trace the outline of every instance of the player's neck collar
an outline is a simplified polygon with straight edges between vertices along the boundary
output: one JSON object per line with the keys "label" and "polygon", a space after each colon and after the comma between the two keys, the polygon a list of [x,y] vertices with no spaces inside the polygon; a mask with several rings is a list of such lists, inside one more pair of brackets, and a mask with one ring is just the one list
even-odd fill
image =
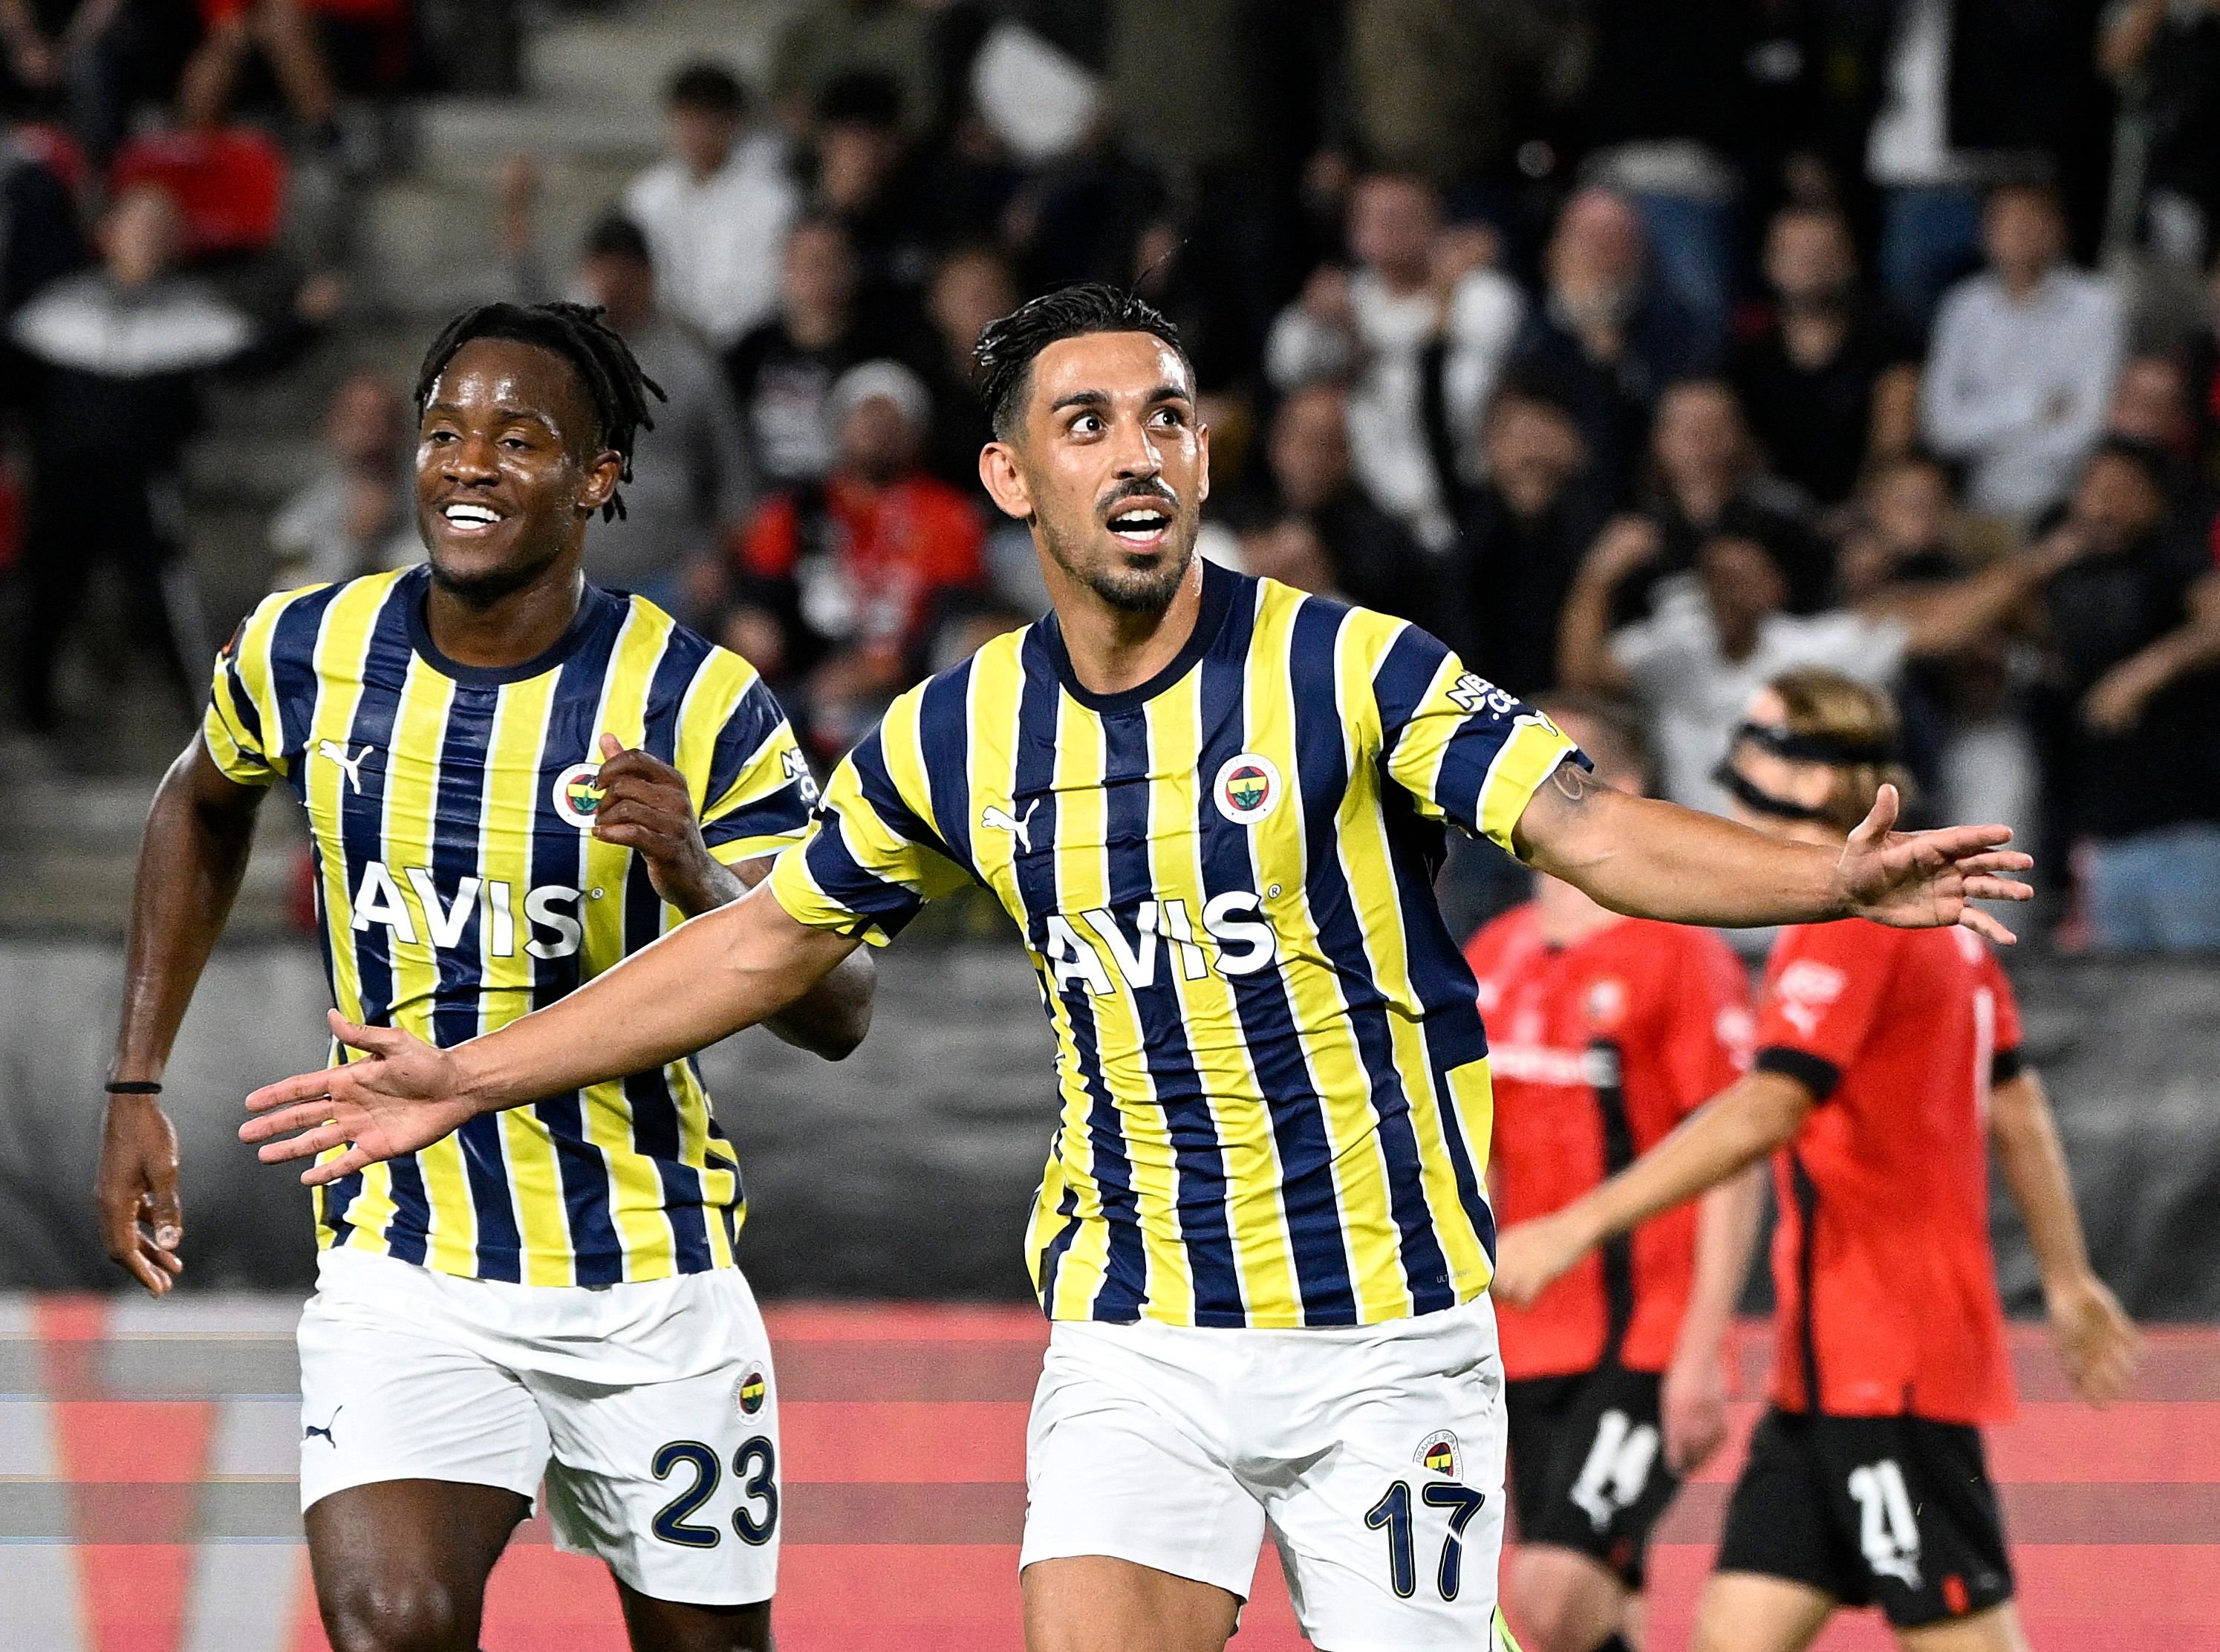
{"label": "player's neck collar", "polygon": [[1052,610],[1040,623],[1040,633],[1057,676],[1065,691],[1088,709],[1106,714],[1138,708],[1181,680],[1201,658],[1220,633],[1243,577],[1203,558],[1200,601],[1194,628],[1176,655],[1154,676],[1133,688],[1108,694],[1088,689],[1080,680],[1073,666],[1057,616]]}
{"label": "player's neck collar", "polygon": [[495,687],[526,681],[555,669],[579,651],[622,607],[621,600],[589,583],[584,585],[579,607],[563,634],[551,645],[530,659],[510,665],[472,665],[453,660],[439,649],[431,636],[426,614],[426,601],[430,583],[428,565],[412,570],[404,582],[403,594],[412,644],[418,655],[434,670],[465,686]]}

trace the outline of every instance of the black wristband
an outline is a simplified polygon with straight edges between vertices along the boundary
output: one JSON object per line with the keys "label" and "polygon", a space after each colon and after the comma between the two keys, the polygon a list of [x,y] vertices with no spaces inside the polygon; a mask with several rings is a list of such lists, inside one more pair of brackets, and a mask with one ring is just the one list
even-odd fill
{"label": "black wristband", "polygon": [[119,1081],[109,1082],[105,1087],[107,1093],[111,1095],[130,1094],[134,1095],[159,1095],[164,1088],[159,1082],[147,1081]]}

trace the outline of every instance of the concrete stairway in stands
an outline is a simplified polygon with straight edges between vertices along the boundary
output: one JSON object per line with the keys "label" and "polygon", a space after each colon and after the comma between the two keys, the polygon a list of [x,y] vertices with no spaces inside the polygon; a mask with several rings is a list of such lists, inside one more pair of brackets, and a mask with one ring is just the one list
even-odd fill
{"label": "concrete stairway in stands", "polygon": [[[759,77],[777,23],[796,0],[629,0],[594,12],[545,14],[528,25],[522,96],[427,97],[404,111],[407,163],[397,174],[372,181],[348,209],[345,267],[352,295],[346,320],[309,358],[277,377],[220,390],[188,471],[189,548],[212,646],[269,585],[265,533],[271,513],[315,464],[322,407],[337,381],[358,367],[377,366],[407,383],[435,325],[458,308],[495,294],[501,280],[494,230],[501,166],[510,155],[531,155],[543,176],[536,241],[544,266],[559,280],[586,227],[660,146],[660,88],[673,66],[694,57],[716,58]],[[126,662],[111,679],[76,664],[65,688],[79,712],[69,739],[48,747],[0,727],[0,932],[118,932],[126,918],[137,835],[154,782],[190,730],[151,672]],[[260,845],[233,928],[267,933],[281,927],[299,831],[289,807],[268,809]]]}

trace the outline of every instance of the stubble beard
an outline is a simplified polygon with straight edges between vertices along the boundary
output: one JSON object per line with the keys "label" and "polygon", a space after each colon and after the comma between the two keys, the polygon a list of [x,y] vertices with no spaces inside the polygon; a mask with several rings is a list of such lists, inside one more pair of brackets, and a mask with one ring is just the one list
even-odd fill
{"label": "stubble beard", "polygon": [[1175,597],[1195,557],[1196,532],[1189,526],[1183,547],[1152,569],[1122,569],[1109,564],[1087,567],[1069,552],[1057,533],[1042,522],[1042,533],[1051,556],[1066,573],[1081,583],[1109,606],[1125,614],[1162,614]]}

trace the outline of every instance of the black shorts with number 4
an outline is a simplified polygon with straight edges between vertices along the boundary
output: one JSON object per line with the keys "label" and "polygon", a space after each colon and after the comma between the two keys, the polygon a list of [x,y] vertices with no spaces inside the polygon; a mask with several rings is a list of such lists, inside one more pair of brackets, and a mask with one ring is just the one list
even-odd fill
{"label": "black shorts with number 4", "polygon": [[1680,1481],[1665,1465],[1660,1417],[1660,1376],[1606,1362],[1585,1374],[1515,1381],[1507,1384],[1510,1487],[1521,1541],[1563,1547],[1589,1555],[1610,1569],[1631,1591],[1642,1588],[1644,1555],[1652,1528],[1676,1492]]}
{"label": "black shorts with number 4", "polygon": [[1844,1418],[1771,1410],[1753,1432],[1747,1464],[1732,1495],[1717,1564],[1718,1571],[1755,1573],[1809,1585],[1847,1605],[1878,1605],[1895,1627],[1914,1628],[1986,1610],[2011,1599],[2014,1589],[1997,1499],[1977,1428],[1909,1417]]}

